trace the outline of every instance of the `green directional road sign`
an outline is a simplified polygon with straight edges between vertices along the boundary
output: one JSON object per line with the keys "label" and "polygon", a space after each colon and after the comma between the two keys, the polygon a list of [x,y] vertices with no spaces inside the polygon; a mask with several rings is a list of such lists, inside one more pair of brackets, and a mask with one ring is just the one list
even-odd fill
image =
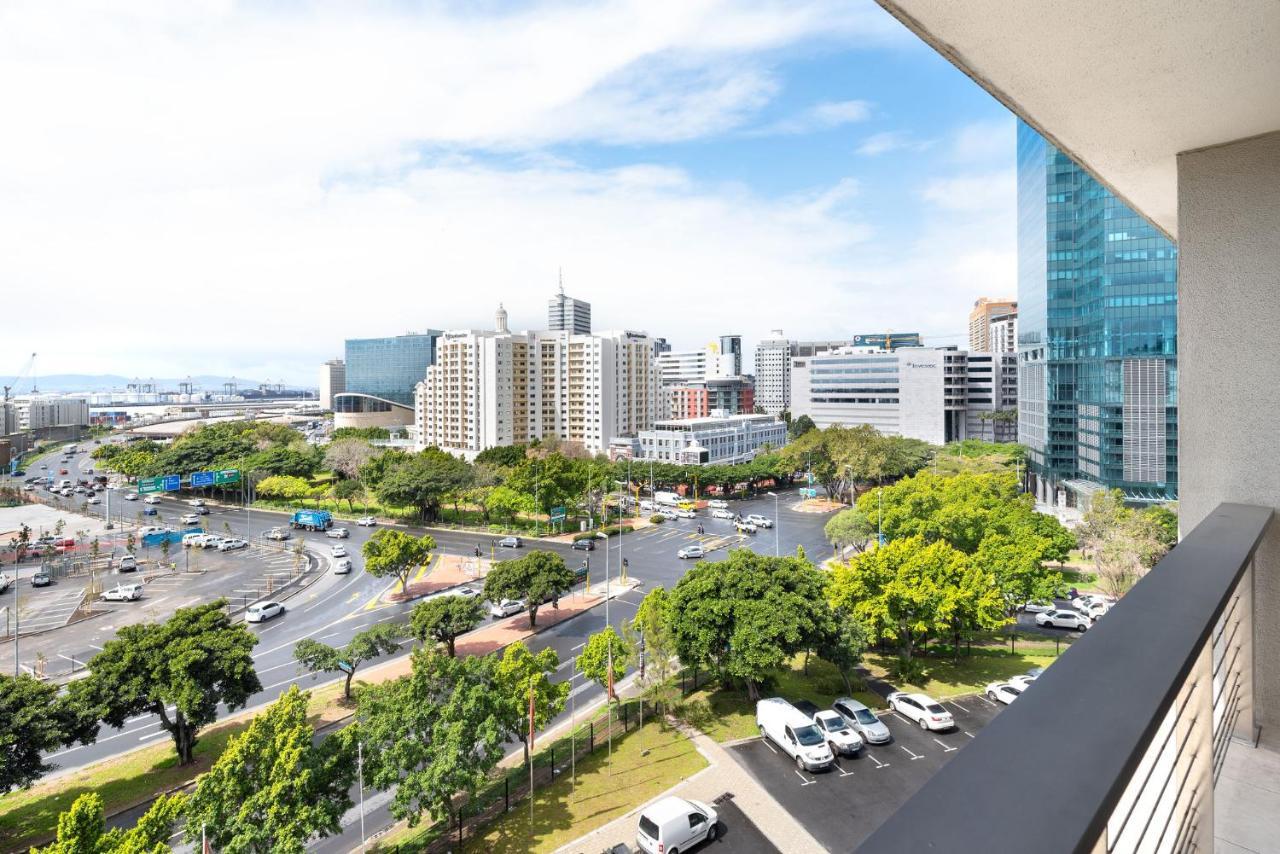
{"label": "green directional road sign", "polygon": [[138,482],[138,493],[143,494],[164,491],[164,477],[152,477],[150,478],[140,478]]}
{"label": "green directional road sign", "polygon": [[241,474],[239,470],[220,470],[214,472],[214,484],[221,485],[234,484],[240,482]]}
{"label": "green directional road sign", "polygon": [[550,521],[555,522],[563,521],[566,517],[566,508],[562,506],[560,507],[555,507],[551,508],[550,517]]}

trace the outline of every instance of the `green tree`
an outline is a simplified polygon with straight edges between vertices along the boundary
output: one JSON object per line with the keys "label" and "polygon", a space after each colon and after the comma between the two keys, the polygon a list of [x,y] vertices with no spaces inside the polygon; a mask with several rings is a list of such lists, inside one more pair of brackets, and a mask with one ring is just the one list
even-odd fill
{"label": "green tree", "polygon": [[332,487],[332,494],[335,501],[346,501],[350,512],[354,512],[354,503],[359,499],[362,503],[365,493],[364,487],[360,480],[352,479],[338,480]]}
{"label": "green tree", "polygon": [[257,483],[255,490],[257,494],[265,498],[289,501],[300,501],[310,496],[311,492],[311,486],[307,480],[300,477],[281,475],[273,475],[265,478]]}
{"label": "green tree", "polygon": [[487,498],[487,508],[491,513],[500,518],[513,522],[518,514],[523,513],[533,514],[538,510],[533,498],[502,484],[492,489]]}
{"label": "green tree", "polygon": [[358,727],[366,750],[366,783],[379,790],[395,790],[388,807],[393,816],[416,826],[424,810],[448,827],[454,824],[456,797],[473,796],[502,755],[503,723],[507,705],[494,679],[495,662],[491,656],[451,658],[424,647],[411,652],[412,670],[409,676],[365,688],[359,695]]}
{"label": "green tree", "polygon": [[486,449],[478,454],[475,459],[475,464],[490,464],[506,469],[514,468],[522,463],[525,459],[527,446],[522,444],[513,444],[515,445],[497,446]]}
{"label": "green tree", "polygon": [[530,629],[535,627],[537,610],[542,603],[557,598],[571,589],[575,581],[574,572],[567,568],[562,558],[554,552],[535,550],[521,558],[496,563],[485,578],[484,595],[489,601],[497,602],[503,599],[523,599],[527,605]]}
{"label": "green tree", "polygon": [[167,854],[173,826],[186,806],[187,796],[181,793],[160,796],[130,830],[106,828],[103,798],[94,791],[78,796],[68,811],[59,815],[55,841],[46,846],[31,849],[32,854]]}
{"label": "green tree", "polygon": [[643,657],[644,667],[643,685],[646,698],[664,707],[674,700],[673,680],[676,672],[674,660],[676,655],[676,643],[672,623],[671,594],[663,587],[654,587],[642,600],[635,616],[627,627],[634,639],[634,645]]}
{"label": "green tree", "polygon": [[356,777],[356,732],[348,729],[318,740],[306,714],[310,694],[293,685],[264,711],[253,717],[245,731],[232,737],[210,770],[199,777],[185,809],[187,841],[199,841],[203,827],[213,849],[233,854],[276,852],[299,854],[307,850],[310,839],[340,832],[342,815],[353,805],[349,793]]}
{"label": "green tree", "polygon": [[722,561],[698,563],[681,578],[671,594],[671,617],[677,654],[683,663],[709,666],[722,676],[744,682],[752,701],[759,699],[759,684],[797,652],[813,647],[829,629],[833,617],[823,594],[826,578],[809,563],[799,557],[769,557],[739,548]]}
{"label": "green tree", "polygon": [[836,667],[842,678],[847,692],[851,694],[854,690],[853,676],[861,660],[868,643],[866,630],[859,621],[838,612],[830,625],[829,630],[819,639],[815,650],[818,656]]}
{"label": "green tree", "polygon": [[478,599],[455,595],[433,597],[417,604],[411,612],[410,623],[413,636],[423,643],[444,644],[450,657],[456,656],[455,642],[459,636],[475,628],[483,619],[484,611]]}
{"label": "green tree", "polygon": [[534,731],[540,730],[563,711],[571,688],[569,680],[553,682],[551,677],[558,669],[559,659],[554,649],[547,647],[535,654],[531,652],[523,642],[517,641],[506,648],[495,666],[494,677],[502,703],[502,722],[505,737],[518,739],[523,744],[525,761],[529,762],[529,694],[532,689],[534,704]]}
{"label": "green tree", "polygon": [[809,415],[805,414],[790,422],[788,429],[788,435],[793,440],[817,428],[815,423]]}
{"label": "green tree", "polygon": [[441,502],[447,497],[466,487],[470,481],[470,466],[464,461],[436,448],[429,448],[396,464],[388,470],[375,489],[381,503],[397,506],[409,505],[416,508],[421,519],[428,522],[438,519]]}
{"label": "green tree", "polygon": [[401,590],[407,589],[409,577],[416,568],[429,562],[436,543],[430,535],[415,537],[403,531],[385,528],[377,531],[362,547],[366,573],[378,578],[393,577],[399,580]]}
{"label": "green tree", "polygon": [[1176,504],[1160,504],[1148,507],[1141,512],[1153,523],[1155,532],[1159,541],[1164,548],[1171,549],[1178,541],[1178,518],[1176,510]]}
{"label": "green tree", "polygon": [[174,742],[180,764],[192,763],[199,730],[216,720],[219,704],[231,711],[242,708],[262,687],[253,666],[252,650],[258,639],[243,623],[233,623],[227,615],[225,599],[176,611],[165,623],[143,623],[118,627],[116,634],[88,664],[90,676],[71,684],[71,697],[84,708],[96,710],[97,717],[111,726],[122,727],[131,716],[148,713],[157,715]]}
{"label": "green tree", "polygon": [[851,508],[840,512],[830,518],[824,527],[824,535],[840,556],[846,548],[852,548],[857,552],[863,551],[876,536],[876,525],[862,509]]}
{"label": "green tree", "polygon": [[312,673],[341,672],[345,674],[344,699],[350,701],[352,681],[357,670],[363,663],[397,651],[400,647],[401,626],[393,623],[380,623],[356,633],[343,647],[333,647],[311,638],[304,638],[295,643],[294,658]]}
{"label": "green tree", "polygon": [[68,746],[77,740],[86,745],[95,739],[98,720],[79,706],[69,697],[59,696],[58,686],[42,682],[27,674],[15,677],[0,674],[0,795],[16,788],[26,787],[54,767],[46,761],[47,755],[62,746]]}
{"label": "green tree", "polygon": [[[624,675],[635,654],[634,646],[626,639],[619,635],[612,626],[608,626],[600,631],[591,635],[579,655],[577,661],[577,667],[584,676],[606,688],[609,686],[609,673],[612,669],[612,681],[616,684]],[[615,695],[606,699],[616,699]]]}

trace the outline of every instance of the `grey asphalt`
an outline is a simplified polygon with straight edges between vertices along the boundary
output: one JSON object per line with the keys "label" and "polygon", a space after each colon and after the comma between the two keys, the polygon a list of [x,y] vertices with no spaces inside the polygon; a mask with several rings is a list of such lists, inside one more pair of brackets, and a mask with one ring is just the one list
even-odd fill
{"label": "grey asphalt", "polygon": [[955,730],[942,733],[926,732],[893,711],[879,715],[895,736],[887,745],[867,745],[856,758],[840,757],[834,769],[816,774],[801,770],[773,744],[757,738],[728,748],[731,755],[829,851],[851,851],[929,779],[943,764],[972,741],[1002,708],[981,696],[970,696],[944,702],[958,723]]}

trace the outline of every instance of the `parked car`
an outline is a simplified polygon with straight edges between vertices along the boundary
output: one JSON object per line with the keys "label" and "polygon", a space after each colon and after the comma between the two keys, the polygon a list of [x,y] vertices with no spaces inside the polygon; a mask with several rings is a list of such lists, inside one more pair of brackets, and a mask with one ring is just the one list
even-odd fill
{"label": "parked car", "polygon": [[832,752],[838,755],[857,756],[863,747],[863,740],[858,732],[846,722],[842,716],[833,710],[822,710],[813,716],[812,720],[825,737]]}
{"label": "parked car", "polygon": [[640,502],[640,509],[646,511],[653,511],[656,506],[652,500],[648,499],[642,499]]}
{"label": "parked car", "polygon": [[278,527],[274,527],[266,532],[264,536],[268,539],[276,541],[282,541],[290,538],[290,533],[285,529]]}
{"label": "parked car", "polygon": [[1033,600],[1020,604],[1019,609],[1029,613],[1042,613],[1046,611],[1054,609],[1055,605],[1051,600]]}
{"label": "parked car", "polygon": [[285,606],[281,603],[273,601],[253,603],[246,609],[245,616],[246,622],[255,623],[265,622],[285,613]]}
{"label": "parked car", "polygon": [[834,757],[823,734],[810,718],[786,700],[776,697],[757,701],[756,720],[761,737],[771,741],[796,763],[797,768],[813,771],[829,768],[834,762]]}
{"label": "parked car", "polygon": [[708,502],[708,507],[712,509],[728,509],[728,502],[722,499],[714,499],[709,501]]}
{"label": "parked car", "polygon": [[89,494],[86,499],[86,504],[91,505],[97,505],[101,503],[101,499],[93,494]]}
{"label": "parked car", "polygon": [[180,516],[180,523],[188,525],[194,525],[199,523],[199,516],[194,513],[188,513]]}
{"label": "parked car", "polygon": [[334,574],[342,575],[351,573],[353,567],[350,559],[344,559],[336,561],[334,565]]}
{"label": "parked car", "polygon": [[0,573],[0,595],[7,591],[9,587],[13,585],[14,581],[13,577],[5,573]]}
{"label": "parked car", "polygon": [[679,518],[675,509],[666,507],[657,509],[656,514],[661,516],[665,519],[672,520]]}
{"label": "parked car", "polygon": [[137,558],[132,554],[125,554],[120,560],[117,566],[117,571],[122,573],[127,572],[133,572],[137,570]]}
{"label": "parked car", "polygon": [[1115,601],[1101,595],[1089,594],[1072,599],[1071,608],[1095,620],[1106,614],[1114,604]]}
{"label": "parked car", "polygon": [[371,516],[366,515],[357,519],[356,524],[359,526],[371,527],[376,525],[376,520]]}
{"label": "parked car", "polygon": [[182,539],[182,545],[188,548],[199,545],[206,536],[203,532],[199,532],[185,534]]}
{"label": "parked car", "polygon": [[160,502],[160,498],[153,494],[146,496],[143,500],[144,503],[150,505],[158,505]]}
{"label": "parked car", "polygon": [[746,517],[746,521],[750,522],[758,528],[763,528],[768,529],[773,527],[773,521],[763,515],[757,514],[751,514]]}
{"label": "parked car", "polygon": [[491,616],[495,619],[507,617],[525,610],[526,606],[524,600],[518,599],[503,599],[498,602],[491,604],[490,611]]}
{"label": "parked car", "polygon": [[697,514],[693,509],[677,508],[674,511],[676,517],[690,519],[696,518]]}
{"label": "parked car", "polygon": [[197,515],[210,515],[210,511],[208,507],[201,505],[203,506],[196,507],[194,511]]}
{"label": "parked car", "polygon": [[591,551],[596,548],[595,537],[587,537],[581,539],[575,540],[572,544],[571,548],[574,550],[584,550]]}
{"label": "parked car", "polygon": [[66,475],[69,473],[67,468],[60,468],[59,470],[59,474],[62,475]]}
{"label": "parked car", "polygon": [[701,843],[714,841],[719,832],[719,821],[717,812],[708,804],[669,795],[643,809],[639,817],[636,841],[639,848],[647,854],[671,854],[688,851]]}
{"label": "parked car", "polygon": [[138,537],[144,537],[152,534],[165,532],[166,529],[162,526],[154,525],[146,525],[140,527],[137,532]]}
{"label": "parked car", "polygon": [[143,584],[124,584],[103,592],[101,599],[105,601],[136,601],[142,598],[143,590]]}
{"label": "parked car", "polygon": [[326,531],[326,538],[343,539],[348,538],[350,534],[348,529],[339,527],[340,528],[332,528]]}
{"label": "parked car", "polygon": [[501,548],[521,548],[523,545],[523,541],[520,537],[512,536],[508,536],[497,541],[497,546]]}
{"label": "parked car", "polygon": [[906,718],[916,723],[923,729],[931,731],[942,731],[955,728],[953,716],[941,705],[929,696],[918,693],[894,692],[888,695],[887,700],[891,709]]}
{"label": "parked car", "polygon": [[465,598],[475,598],[482,595],[482,590],[476,587],[464,586],[453,591],[448,595],[454,595],[461,596]]}
{"label": "parked car", "polygon": [[1011,704],[1021,693],[1023,689],[1015,685],[1011,682],[1007,683],[993,682],[988,684],[985,689],[985,693],[988,699],[994,702],[999,702],[1006,705]]}
{"label": "parked car", "polygon": [[135,492],[128,492],[123,496],[124,500],[129,501],[135,501],[139,500],[139,494]]}
{"label": "parked car", "polygon": [[347,557],[347,553],[344,544],[336,543],[331,546],[331,556],[337,558]]}
{"label": "parked car", "polygon": [[31,587],[42,587],[52,585],[52,576],[48,569],[42,567],[35,572],[31,578]]}
{"label": "parked car", "polygon": [[729,510],[721,508],[716,508],[711,511],[711,517],[717,519],[722,519],[731,520],[735,518],[734,514]]}
{"label": "parked car", "polygon": [[756,533],[757,529],[756,525],[747,520],[739,520],[735,522],[735,528],[740,533],[747,533],[752,534]]}
{"label": "parked car", "polygon": [[1074,610],[1066,609],[1054,609],[1036,615],[1035,619],[1037,626],[1063,628],[1083,632],[1089,628],[1091,621],[1089,617]]}
{"label": "parked car", "polygon": [[832,709],[843,717],[848,724],[858,731],[865,741],[872,744],[884,744],[892,741],[892,735],[888,727],[864,704],[857,700],[850,698],[839,698],[832,703]]}
{"label": "parked car", "polygon": [[207,534],[196,544],[203,548],[218,548],[227,538],[220,535],[212,534]]}
{"label": "parked car", "polygon": [[1044,672],[1043,668],[1037,667],[1029,669],[1026,674],[1022,674],[1012,677],[1009,681],[1009,683],[1024,690],[1031,684],[1037,680]]}
{"label": "parked car", "polygon": [[683,547],[677,551],[677,557],[681,559],[699,559],[705,557],[705,549],[700,545],[695,544]]}
{"label": "parked car", "polygon": [[242,539],[233,538],[223,539],[217,546],[218,551],[225,552],[248,548],[248,542]]}

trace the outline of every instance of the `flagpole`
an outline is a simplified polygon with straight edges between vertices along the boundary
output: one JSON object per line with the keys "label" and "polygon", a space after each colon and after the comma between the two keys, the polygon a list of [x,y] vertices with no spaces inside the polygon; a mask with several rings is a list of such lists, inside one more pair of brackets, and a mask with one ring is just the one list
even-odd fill
{"label": "flagpole", "polygon": [[529,729],[528,733],[529,753],[530,795],[529,801],[530,823],[532,829],[534,810],[534,760],[535,738],[535,703],[532,675],[529,687]]}
{"label": "flagpole", "polygon": [[366,842],[365,827],[365,815],[363,791],[363,773],[362,750],[362,742],[358,742],[358,764],[359,786],[360,808],[360,820],[362,848]]}
{"label": "flagpole", "polygon": [[608,754],[607,759],[611,775],[612,739],[612,700],[614,696],[612,657],[613,635],[606,635],[608,641],[607,658],[607,683],[606,709],[610,711],[607,733],[608,743]]}
{"label": "flagpole", "polygon": [[571,776],[573,793],[576,797],[576,692],[574,683],[578,674],[578,660],[576,655],[573,660],[573,670],[571,674],[571,689],[570,693],[571,703]]}

